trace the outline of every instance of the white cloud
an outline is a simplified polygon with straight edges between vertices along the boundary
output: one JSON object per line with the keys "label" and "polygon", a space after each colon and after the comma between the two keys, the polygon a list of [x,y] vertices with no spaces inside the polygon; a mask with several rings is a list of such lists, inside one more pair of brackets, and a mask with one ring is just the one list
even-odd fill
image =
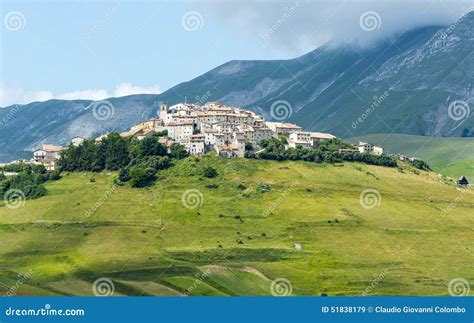
{"label": "white cloud", "polygon": [[60,99],[68,100],[81,99],[88,99],[96,101],[97,100],[102,100],[107,98],[110,97],[107,90],[103,89],[88,89],[90,90],[85,90],[75,91],[59,95],[55,98]]}
{"label": "white cloud", "polygon": [[[345,43],[349,42],[363,45],[372,43],[417,27],[432,25],[446,25],[453,22],[472,8],[473,1],[405,0],[320,0],[316,1],[308,0],[282,0],[280,1],[210,1],[203,4],[198,9],[215,17],[227,25],[239,27],[239,32],[256,41],[269,50],[275,50],[287,57],[293,57],[307,52],[314,49],[329,40],[339,43]],[[360,26],[360,19],[366,12],[375,12],[380,18],[375,29],[370,32]]]}
{"label": "white cloud", "polygon": [[55,95],[52,91],[28,91],[20,87],[10,87],[0,86],[0,107],[5,107],[14,104],[25,104],[33,102],[44,101],[55,99],[74,100],[78,99],[95,100],[93,101],[101,100],[112,97],[118,97],[136,94],[160,94],[160,89],[158,85],[147,87],[136,86],[129,83],[121,83],[115,87],[113,94],[110,94],[108,90],[104,89],[90,89],[74,91]]}
{"label": "white cloud", "polygon": [[132,84],[128,83],[122,83],[118,85],[117,85],[115,89],[115,96],[118,97],[130,95],[135,94],[159,94],[160,90],[159,86],[142,87],[138,86],[133,86]]}
{"label": "white cloud", "polygon": [[16,88],[8,87],[10,88],[0,87],[0,107],[2,107],[14,104],[23,104],[31,102],[40,101],[44,101],[49,100],[53,98],[53,93],[49,91],[27,91],[22,88]]}

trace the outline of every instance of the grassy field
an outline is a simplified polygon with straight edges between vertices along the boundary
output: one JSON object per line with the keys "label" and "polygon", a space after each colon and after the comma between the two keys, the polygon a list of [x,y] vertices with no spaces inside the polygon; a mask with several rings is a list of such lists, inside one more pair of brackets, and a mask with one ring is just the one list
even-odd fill
{"label": "grassy field", "polygon": [[[474,190],[460,189],[449,183],[439,181],[435,173],[417,171],[404,164],[401,169],[349,163],[335,165],[300,162],[278,162],[242,159],[227,160],[208,156],[200,159],[187,158],[164,172],[153,187],[141,189],[113,185],[113,173],[65,173],[61,180],[47,184],[49,195],[36,200],[29,200],[20,208],[10,209],[0,203],[0,292],[21,295],[92,295],[94,282],[105,277],[113,283],[115,295],[268,295],[280,293],[294,295],[359,295],[368,291],[368,295],[448,295],[448,283],[455,278],[464,278],[474,286]],[[220,176],[210,179],[201,177],[203,168],[210,165],[217,169]],[[370,188],[375,200],[361,203],[360,196]],[[272,281],[279,281],[285,280],[276,289]]]}
{"label": "grassy field", "polygon": [[434,170],[447,176],[450,176],[456,179],[464,175],[472,182],[474,182],[474,138],[444,137],[428,137],[411,135],[395,134],[375,134],[358,137],[348,139],[348,141],[355,143],[359,141],[367,141],[384,147],[388,153],[397,153],[420,158],[426,161]]}

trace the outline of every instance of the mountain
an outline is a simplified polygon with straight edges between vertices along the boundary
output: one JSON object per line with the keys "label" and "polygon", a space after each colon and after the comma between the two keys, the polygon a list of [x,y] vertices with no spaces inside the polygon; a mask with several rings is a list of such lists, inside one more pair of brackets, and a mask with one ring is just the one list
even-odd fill
{"label": "mountain", "polygon": [[[230,61],[190,81],[179,84],[159,95],[137,95],[109,99],[114,108],[114,116],[103,121],[93,117],[90,101],[67,101],[55,100],[0,109],[0,159],[11,159],[37,147],[44,142],[64,144],[73,136],[93,136],[112,130],[125,130],[138,121],[154,116],[160,102],[172,104],[186,100],[199,102],[214,101],[245,107],[258,112],[270,119],[283,115],[286,120],[300,124],[307,129],[331,132],[342,137],[351,137],[374,133],[400,133],[430,136],[474,136],[474,119],[470,110],[463,102],[473,105],[474,101],[473,83],[474,59],[474,11],[449,26],[433,26],[416,29],[368,48],[359,48],[348,44],[340,46],[329,43],[296,59],[257,61]],[[280,103],[277,110],[271,110],[275,102]],[[452,118],[448,112],[450,105],[455,108],[451,111]],[[452,105],[456,101],[460,101],[461,105]]]}
{"label": "mountain", "polygon": [[0,110],[0,161],[6,161],[14,159],[31,157],[31,151],[39,147],[44,143],[67,144],[70,139],[75,136],[92,137],[114,130],[119,131],[127,130],[132,125],[156,115],[158,108],[155,95],[136,95],[132,96],[108,99],[113,108],[98,105],[97,113],[105,112],[104,118],[94,118],[94,102],[89,100],[52,100],[44,102],[37,102],[21,106],[16,105]]}

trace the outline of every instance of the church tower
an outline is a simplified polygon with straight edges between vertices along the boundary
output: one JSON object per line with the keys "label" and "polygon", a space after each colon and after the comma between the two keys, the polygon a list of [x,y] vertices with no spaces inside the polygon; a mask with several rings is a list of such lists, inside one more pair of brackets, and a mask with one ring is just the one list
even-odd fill
{"label": "church tower", "polygon": [[168,108],[166,104],[162,104],[161,106],[160,104],[160,109],[159,118],[165,123],[167,122],[167,118]]}

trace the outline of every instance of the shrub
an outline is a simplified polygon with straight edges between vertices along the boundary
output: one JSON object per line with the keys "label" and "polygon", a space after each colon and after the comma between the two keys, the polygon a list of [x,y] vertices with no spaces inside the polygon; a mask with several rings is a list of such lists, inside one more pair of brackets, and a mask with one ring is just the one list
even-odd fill
{"label": "shrub", "polygon": [[138,166],[132,166],[129,173],[130,177],[130,182],[132,187],[144,187],[148,186],[154,182],[155,178],[155,170],[150,168],[144,169]]}
{"label": "shrub", "polygon": [[213,178],[218,176],[218,174],[217,170],[212,167],[206,167],[205,169],[204,167],[203,176],[204,176],[208,178]]}
{"label": "shrub", "polygon": [[118,174],[118,180],[123,183],[129,181],[130,178],[129,173],[129,168],[121,168]]}
{"label": "shrub", "polygon": [[49,180],[59,180],[61,177],[61,172],[59,170],[55,170],[49,174]]}
{"label": "shrub", "polygon": [[411,163],[413,166],[421,170],[427,171],[431,171],[431,169],[429,165],[425,162],[422,160],[416,159],[411,162]]}
{"label": "shrub", "polygon": [[257,191],[261,193],[263,193],[270,192],[271,190],[271,186],[268,184],[264,183],[257,185]]}
{"label": "shrub", "polygon": [[30,170],[24,170],[14,176],[9,177],[4,180],[0,182],[0,196],[3,196],[7,191],[11,189],[20,190],[24,195],[25,199],[33,199],[38,198],[47,194],[46,188],[42,184],[42,180],[39,178],[43,176],[43,174],[37,174]]}
{"label": "shrub", "polygon": [[173,144],[170,149],[170,156],[173,158],[178,159],[182,159],[187,157],[188,156],[188,152],[186,150],[184,146],[177,144]]}
{"label": "shrub", "polygon": [[237,188],[240,190],[244,190],[247,189],[247,186],[242,183],[238,184]]}

